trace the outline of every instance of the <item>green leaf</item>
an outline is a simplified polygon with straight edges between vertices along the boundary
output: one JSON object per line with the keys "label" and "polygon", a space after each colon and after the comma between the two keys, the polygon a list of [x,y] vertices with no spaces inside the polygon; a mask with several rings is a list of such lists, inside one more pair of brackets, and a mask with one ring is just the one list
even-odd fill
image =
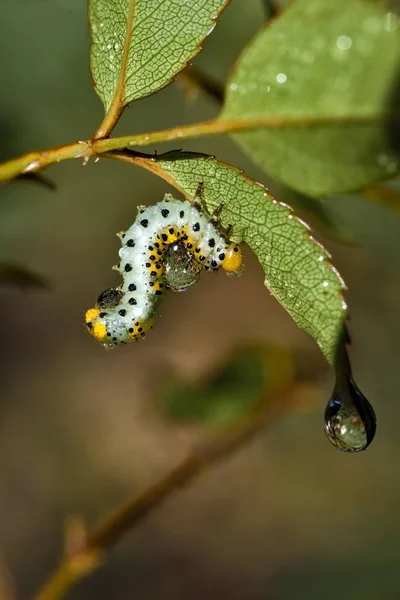
{"label": "green leaf", "polygon": [[398,169],[399,161],[394,148],[393,124],[399,120],[400,20],[388,3],[378,0],[295,0],[282,14],[263,29],[243,52],[227,85],[226,100],[220,119],[231,121],[239,129],[244,129],[246,120],[253,130],[233,134],[235,138],[250,156],[273,176],[299,191],[315,196],[355,191],[372,183],[389,178]]}
{"label": "green leaf", "polygon": [[122,107],[130,102],[151,94],[170,83],[174,76],[186,66],[190,60],[200,52],[203,40],[212,30],[218,16],[229,0],[198,0],[194,1],[170,0],[89,0],[89,16],[92,40],[91,55],[91,68],[96,90],[107,111],[112,103]]}
{"label": "green leaf", "polygon": [[282,184],[278,188],[276,195],[293,208],[300,217],[305,219],[307,223],[333,241],[344,244],[354,246],[358,245],[344,223],[335,215],[333,215],[327,202],[296,191]]}
{"label": "green leaf", "polygon": [[221,223],[223,227],[233,226],[231,238],[239,243],[245,241],[258,258],[265,272],[265,284],[293,318],[297,325],[313,337],[317,342],[328,361],[333,364],[337,340],[346,314],[346,305],[342,296],[345,286],[339,274],[329,261],[329,254],[310,234],[306,224],[294,216],[290,207],[277,201],[262,185],[248,178],[236,168],[219,162],[213,158],[196,154],[175,152],[166,154],[148,162],[148,168],[168,181],[189,198],[193,198],[199,182],[204,182],[204,198],[210,213],[222,204]]}
{"label": "green leaf", "polygon": [[18,265],[12,264],[2,261],[0,261],[0,284],[7,284],[16,285],[25,288],[48,288],[48,283],[41,277],[31,272],[27,269]]}
{"label": "green leaf", "polygon": [[162,383],[157,397],[163,412],[170,420],[184,422],[200,422],[210,425],[226,425],[255,408],[283,390],[288,388],[293,376],[291,358],[287,351],[280,347],[244,346],[233,350],[231,355],[220,364],[215,366],[212,373],[198,381],[188,381],[177,374],[169,375]]}

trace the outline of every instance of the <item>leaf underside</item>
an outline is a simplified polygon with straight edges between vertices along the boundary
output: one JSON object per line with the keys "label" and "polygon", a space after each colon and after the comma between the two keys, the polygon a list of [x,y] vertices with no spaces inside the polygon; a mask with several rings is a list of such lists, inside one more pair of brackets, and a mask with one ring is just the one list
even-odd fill
{"label": "leaf underside", "polygon": [[[393,124],[399,123],[400,19],[388,3],[378,0],[337,0],[331,3],[324,0],[296,0],[254,38],[243,52],[227,85],[225,105],[220,116],[223,120],[259,122],[259,129],[233,134],[234,138],[254,160],[276,178],[301,192],[315,196],[356,191],[372,183],[391,177],[399,167],[398,146],[394,139]],[[281,124],[276,128],[269,127],[268,122],[275,121]]]}
{"label": "leaf underside", "polygon": [[107,111],[112,103],[117,101],[122,106],[153,93],[165,86],[174,78],[201,49],[201,44],[204,39],[213,29],[217,16],[230,0],[194,0],[182,2],[181,0],[89,0],[89,18],[92,38],[91,55],[91,69],[96,91]]}
{"label": "leaf underside", "polygon": [[290,207],[277,201],[263,186],[248,178],[236,168],[222,163],[210,157],[187,153],[170,153],[153,161],[152,171],[163,177],[189,198],[193,198],[199,182],[204,183],[204,199],[210,213],[222,204],[221,226],[233,225],[231,239],[238,242],[246,242],[256,255],[264,270],[266,286],[293,318],[297,325],[315,339],[329,362],[333,363],[336,345],[341,326],[346,316],[346,305],[342,296],[345,285],[339,274],[329,261],[329,253],[312,238],[306,225],[294,215]]}

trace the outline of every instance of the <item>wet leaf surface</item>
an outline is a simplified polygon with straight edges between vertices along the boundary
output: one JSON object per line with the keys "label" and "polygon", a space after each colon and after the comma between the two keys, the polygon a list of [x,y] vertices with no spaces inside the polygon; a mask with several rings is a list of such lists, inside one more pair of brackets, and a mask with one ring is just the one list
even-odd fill
{"label": "wet leaf surface", "polygon": [[329,253],[311,236],[306,224],[296,217],[288,206],[279,202],[261,185],[248,178],[236,168],[220,162],[213,158],[195,154],[174,152],[167,154],[151,162],[151,170],[167,180],[184,193],[186,197],[193,198],[199,182],[204,183],[204,199],[210,213],[222,204],[221,223],[224,227],[232,226],[231,238],[238,242],[246,242],[259,260],[265,272],[265,285],[290,314],[299,327],[312,336],[317,342],[328,361],[332,363],[337,339],[347,308],[342,296],[345,286],[340,276],[329,260]]}
{"label": "wet leaf surface", "polygon": [[92,40],[91,55],[91,68],[96,90],[106,109],[115,101],[123,107],[130,102],[153,93],[170,83],[176,74],[183,69],[192,58],[200,52],[203,40],[212,31],[218,15],[226,5],[228,0],[198,0],[194,2],[182,2],[178,0],[89,0],[89,16]]}
{"label": "wet leaf surface", "polygon": [[315,196],[343,193],[358,190],[374,182],[389,178],[398,168],[398,144],[394,144],[393,125],[399,118],[398,90],[400,71],[400,18],[386,2],[363,0],[339,0],[333,3],[322,0],[297,0],[262,30],[244,50],[227,86],[226,103],[220,118],[238,122],[251,121],[259,125],[259,129],[233,134],[235,138],[250,156],[274,177],[301,192]]}

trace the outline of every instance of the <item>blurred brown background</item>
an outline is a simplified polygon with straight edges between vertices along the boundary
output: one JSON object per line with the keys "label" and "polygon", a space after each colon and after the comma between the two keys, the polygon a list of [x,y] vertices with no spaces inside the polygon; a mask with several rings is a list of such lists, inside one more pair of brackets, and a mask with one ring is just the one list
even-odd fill
{"label": "blurred brown background", "polygon": [[[318,388],[309,406],[278,421],[235,455],[174,496],[121,543],[103,569],[73,590],[69,597],[75,600],[134,598],[138,600],[203,598],[296,600],[387,600],[400,598],[399,539],[400,478],[398,468],[400,410],[398,406],[400,277],[398,267],[399,216],[355,197],[332,199],[329,204],[335,217],[361,246],[343,247],[315,233],[329,248],[349,287],[348,299],[351,308],[352,358],[357,383],[375,407],[379,421],[377,437],[366,453],[350,456],[333,449],[323,435],[322,414],[332,386],[332,375],[311,339],[299,331],[263,286],[263,271],[247,250],[245,274],[240,280],[205,276],[191,292],[166,296],[158,324],[144,342],[107,353],[84,332],[83,314],[102,290],[119,282],[112,270],[119,244],[114,233],[129,226],[135,217],[137,204],[155,203],[170,189],[164,182],[139,169],[103,160],[82,169],[77,160],[52,167],[47,174],[58,184],[55,192],[19,182],[0,189],[0,257],[24,264],[49,279],[51,290],[26,292],[10,287],[0,287],[0,576],[8,580],[18,598],[29,597],[55,566],[62,551],[63,523],[66,515],[80,513],[93,525],[127,496],[142,490],[180,460],[189,448],[190,432],[167,422],[157,411],[154,396],[158,375],[172,369],[199,377],[234,344],[250,342],[280,343],[301,357]],[[102,105],[93,92],[88,66],[89,43],[86,4],[83,0],[19,0],[7,3],[0,20],[0,155],[3,160],[38,147],[45,147],[88,138],[102,118]],[[223,81],[244,43],[252,37],[265,18],[260,1],[232,1],[196,63]],[[115,133],[151,130],[213,118],[217,107],[203,94],[190,104],[175,83],[154,96],[129,107]],[[212,153],[268,184],[268,180],[228,139],[208,139],[189,142],[183,148]],[[211,310],[215,302],[224,307],[223,312]]]}

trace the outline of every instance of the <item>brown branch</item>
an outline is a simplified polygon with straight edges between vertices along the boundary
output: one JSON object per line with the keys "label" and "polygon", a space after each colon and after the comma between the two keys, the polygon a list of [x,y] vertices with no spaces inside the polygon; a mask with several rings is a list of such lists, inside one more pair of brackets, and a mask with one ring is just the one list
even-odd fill
{"label": "brown branch", "polygon": [[177,490],[187,485],[203,472],[230,455],[255,435],[264,426],[270,424],[290,408],[298,403],[303,387],[291,385],[287,390],[274,399],[268,398],[259,403],[258,408],[254,410],[238,424],[227,430],[219,437],[195,449],[176,467],[145,491],[142,495],[135,497],[117,510],[96,530],[87,536],[79,551],[64,558],[56,570],[35,596],[33,600],[59,600],[79,581],[100,567],[105,554],[126,534],[132,530],[139,522],[157,508]]}

